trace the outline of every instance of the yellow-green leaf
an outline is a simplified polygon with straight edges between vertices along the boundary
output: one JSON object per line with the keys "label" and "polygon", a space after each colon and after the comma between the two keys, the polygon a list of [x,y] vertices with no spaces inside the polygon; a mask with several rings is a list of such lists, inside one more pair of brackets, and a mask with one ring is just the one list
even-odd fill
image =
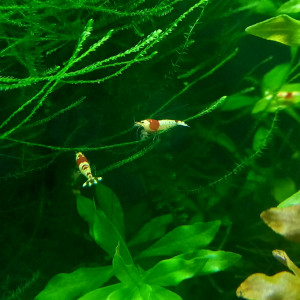
{"label": "yellow-green leaf", "polygon": [[275,17],[274,17],[253,25],[246,28],[246,32],[253,35],[260,37],[264,39],[271,40],[290,46],[300,46],[300,21],[286,15],[280,15]]}
{"label": "yellow-green leaf", "polygon": [[253,274],[246,279],[238,288],[236,292],[238,297],[242,297],[246,299],[259,300],[300,300],[300,279],[294,275],[288,272],[281,272],[272,276],[270,276],[260,273]]}
{"label": "yellow-green leaf", "polygon": [[288,207],[278,208],[271,208],[261,213],[261,217],[265,223],[277,233],[283,235],[286,239],[294,241],[300,242],[300,205],[293,205]]}

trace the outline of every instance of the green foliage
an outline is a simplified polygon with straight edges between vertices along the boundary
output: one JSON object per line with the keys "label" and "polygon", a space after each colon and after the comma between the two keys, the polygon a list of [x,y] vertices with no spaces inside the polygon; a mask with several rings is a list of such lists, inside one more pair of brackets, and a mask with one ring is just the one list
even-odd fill
{"label": "green foliage", "polygon": [[[137,243],[150,241],[163,235],[159,240],[136,256],[141,265],[136,266],[122,237],[117,228],[118,223],[109,220],[108,216],[112,212],[108,209],[108,202],[113,206],[117,203],[116,215],[123,217],[123,212],[117,197],[110,189],[99,184],[96,188],[96,203],[87,198],[80,195],[77,196],[77,207],[79,215],[89,224],[90,234],[94,241],[112,257],[112,267],[102,267],[90,269],[86,268],[78,270],[70,274],[60,274],[51,279],[45,288],[36,298],[38,300],[49,299],[76,299],[81,296],[81,299],[125,299],[182,299],[177,295],[162,287],[176,286],[184,280],[201,275],[206,275],[224,270],[236,263],[241,257],[237,254],[223,251],[199,250],[211,243],[220,227],[220,221],[201,223],[179,226],[165,234],[164,229],[158,234],[151,235],[150,231],[161,224],[169,224],[172,220],[169,215],[158,217],[145,225],[133,240]],[[158,256],[173,255],[179,253],[183,254],[159,261],[151,268],[146,271],[142,269],[143,262],[141,258],[148,256]],[[121,283],[108,286],[101,287],[113,274]]]}
{"label": "green foliage", "polygon": [[186,225],[180,226],[165,235],[155,243],[146,250],[140,253],[140,257],[154,256],[161,255],[172,255],[184,252],[189,252],[200,247],[204,247],[208,245],[213,239],[215,235],[218,231],[220,224],[219,220],[214,222],[202,223],[196,223],[192,225]]}
{"label": "green foliage", "polygon": [[[239,283],[251,273],[267,268],[267,273],[278,272],[268,258],[271,249],[278,248],[280,242],[259,220],[259,213],[271,206],[297,204],[298,194],[283,202],[299,188],[299,152],[300,55],[298,47],[288,47],[252,37],[245,33],[245,28],[261,20],[270,19],[249,28],[254,32],[291,43],[297,43],[298,1],[198,0],[127,1],[67,0],[23,1],[5,0],[0,3],[0,82],[1,104],[0,112],[1,200],[0,214],[1,224],[1,299],[32,299],[40,292],[36,299],[176,299],[232,299]],[[151,135],[143,141],[134,123],[145,118],[182,120],[187,122],[189,128],[179,127]],[[82,190],[83,176],[79,174],[74,158],[75,151],[82,151],[88,159],[94,176],[102,176],[104,184]],[[286,12],[290,17],[276,15]]]}
{"label": "green foliage", "polygon": [[281,15],[276,17],[275,17],[253,25],[246,28],[246,32],[253,35],[260,37],[264,39],[276,41],[283,44],[290,46],[300,46],[299,38],[300,26],[300,21],[286,15]]}
{"label": "green foliage", "polygon": [[293,205],[299,205],[300,203],[300,191],[297,192],[284,201],[279,204],[278,207],[281,208],[287,207]]}
{"label": "green foliage", "polygon": [[80,268],[73,272],[68,274],[59,274],[53,277],[49,282],[45,288],[36,298],[37,300],[58,299],[76,299],[103,284],[113,275],[112,268],[108,266],[109,267],[85,268]]}

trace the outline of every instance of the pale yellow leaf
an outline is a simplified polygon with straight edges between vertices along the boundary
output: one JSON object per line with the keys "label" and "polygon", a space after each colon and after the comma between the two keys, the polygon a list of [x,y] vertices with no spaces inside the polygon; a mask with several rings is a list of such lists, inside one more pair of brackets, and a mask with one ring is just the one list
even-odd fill
{"label": "pale yellow leaf", "polygon": [[278,208],[271,208],[267,210],[262,212],[260,216],[266,224],[276,232],[282,235],[289,240],[300,242],[300,205],[293,205],[288,207]]}

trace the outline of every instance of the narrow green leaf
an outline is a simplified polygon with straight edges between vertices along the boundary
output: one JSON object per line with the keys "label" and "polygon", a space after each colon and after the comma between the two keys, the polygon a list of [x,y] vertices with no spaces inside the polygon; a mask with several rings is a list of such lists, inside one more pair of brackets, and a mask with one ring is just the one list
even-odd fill
{"label": "narrow green leaf", "polygon": [[182,281],[186,279],[201,275],[205,275],[225,270],[226,269],[234,264],[239,260],[241,256],[231,252],[205,250],[199,250],[194,253],[178,255],[170,259],[164,260],[161,261],[152,268],[146,271],[144,279],[145,283],[163,286],[176,286]]}
{"label": "narrow green leaf", "polygon": [[260,37],[264,39],[276,41],[283,44],[290,46],[300,46],[300,21],[296,20],[292,18],[287,15],[280,15],[275,17],[274,17],[253,25],[246,28],[246,32],[253,35]]}
{"label": "narrow green leaf", "polygon": [[131,264],[126,264],[122,256],[120,245],[116,246],[116,251],[113,260],[113,265],[114,275],[123,283],[129,285],[139,285],[141,282],[141,278],[137,269],[133,263]]}
{"label": "narrow green leaf", "polygon": [[196,223],[192,225],[186,225],[180,226],[168,233],[163,237],[147,249],[139,254],[138,257],[154,256],[161,255],[172,255],[180,253],[191,252],[195,250],[208,245],[214,238],[219,229],[220,225],[220,221],[211,221],[213,222],[201,223],[203,222]]}
{"label": "narrow green leaf", "polygon": [[48,283],[44,290],[36,296],[35,300],[55,300],[59,299],[64,300],[73,300],[77,299],[81,296],[95,289],[100,287],[108,280],[112,277],[113,273],[112,266],[107,267],[89,268],[80,268],[72,273],[60,274],[54,276]]}
{"label": "narrow green leaf", "polygon": [[282,202],[276,207],[281,208],[282,208],[294,205],[299,205],[300,203],[300,191],[297,192]]}
{"label": "narrow green leaf", "polygon": [[131,246],[142,243],[152,241],[162,236],[166,233],[167,227],[173,220],[173,216],[170,214],[165,215],[159,216],[154,218],[143,226],[139,231],[135,237],[128,243],[128,246]]}
{"label": "narrow green leaf", "polygon": [[115,291],[122,287],[122,284],[120,283],[118,284],[116,284],[94,290],[86,294],[78,299],[79,300],[94,300],[107,299],[108,296]]}
{"label": "narrow green leaf", "polygon": [[112,222],[121,234],[123,237],[124,235],[124,216],[121,204],[120,203],[119,199],[116,195],[112,190],[101,183],[97,185],[95,190],[96,194],[96,202],[106,215],[108,219]]}
{"label": "narrow green leaf", "polygon": [[104,212],[101,210],[96,209],[95,204],[89,199],[78,194],[77,199],[77,209],[80,215],[84,220],[88,222],[89,226],[89,232],[91,236],[100,247],[101,247],[112,257],[114,256],[117,245],[120,244],[120,248],[122,252],[123,258],[126,264],[132,264],[133,262],[129,251],[120,233],[112,223],[106,216]]}

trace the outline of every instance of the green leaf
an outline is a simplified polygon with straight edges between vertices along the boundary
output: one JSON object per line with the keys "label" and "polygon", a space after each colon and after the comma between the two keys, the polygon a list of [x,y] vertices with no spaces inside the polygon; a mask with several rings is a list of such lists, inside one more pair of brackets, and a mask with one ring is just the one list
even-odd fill
{"label": "green leaf", "polygon": [[251,97],[237,94],[229,96],[228,96],[226,101],[223,105],[221,109],[221,110],[225,111],[229,111],[236,110],[247,106],[251,106],[258,100],[254,97]]}
{"label": "green leaf", "polygon": [[133,262],[129,251],[120,233],[112,223],[106,216],[102,210],[97,210],[94,203],[89,199],[81,195],[77,195],[77,209],[80,215],[84,220],[88,222],[89,226],[89,231],[90,235],[100,247],[101,247],[112,257],[114,256],[117,245],[120,244],[120,248],[122,252],[124,261],[128,264],[132,264]]}
{"label": "green leaf", "polygon": [[123,286],[120,282],[119,284],[116,284],[94,290],[86,294],[78,299],[79,300],[94,300],[107,299],[107,298],[109,295]]}
{"label": "green leaf", "polygon": [[298,0],[291,0],[286,2],[278,9],[278,13],[296,13],[300,12],[300,1]]}
{"label": "green leaf", "polygon": [[287,15],[280,15],[275,17],[274,17],[253,25],[246,28],[246,32],[253,35],[260,37],[264,39],[276,41],[283,44],[290,46],[300,46],[300,21],[296,20],[292,18]]}
{"label": "green leaf", "polygon": [[290,69],[290,65],[289,63],[285,63],[275,66],[274,68],[264,75],[262,85],[262,89],[265,95],[266,94],[272,94],[278,92],[287,79]]}
{"label": "green leaf", "polygon": [[278,208],[282,208],[294,205],[299,205],[300,203],[300,191],[297,192],[288,198],[284,201],[282,202],[277,206]]}
{"label": "green leaf", "polygon": [[113,259],[113,266],[114,274],[121,282],[126,284],[129,285],[134,285],[132,286],[139,285],[141,282],[141,278],[137,269],[133,263],[131,264],[126,264],[122,256],[121,252],[120,245],[118,245]]}
{"label": "green leaf", "polygon": [[80,268],[72,273],[62,274],[55,275],[48,283],[43,291],[36,296],[35,300],[69,300],[76,299],[92,290],[100,287],[107,281],[112,277],[113,273],[112,266],[107,267],[89,268]]}
{"label": "green leaf", "polygon": [[134,296],[136,293],[137,287],[133,286],[130,286],[122,285],[122,287],[116,290],[109,295],[106,299],[107,300],[143,300],[138,294],[138,297]]}
{"label": "green leaf", "polygon": [[166,214],[168,215],[164,215],[153,218],[150,222],[146,223],[139,231],[135,237],[128,243],[128,246],[131,246],[142,243],[152,241],[164,235],[167,229],[167,227],[173,220],[173,216],[170,214]]}
{"label": "green leaf", "polygon": [[109,300],[183,300],[180,296],[162,287],[157,286],[153,286],[146,284],[142,284],[138,286],[127,286],[122,284],[119,288],[110,294],[107,298],[101,297],[97,298],[85,299],[83,300],[100,300],[104,299]]}
{"label": "green leaf", "polygon": [[263,98],[258,101],[257,102],[254,107],[251,113],[254,114],[264,111],[269,107],[270,103],[271,102],[265,99],[267,98]]}
{"label": "green leaf", "polygon": [[152,286],[151,298],[147,299],[150,300],[182,300],[182,298],[178,295],[177,294],[162,287],[156,286]]}
{"label": "green leaf", "polygon": [[191,252],[195,250],[208,245],[214,238],[219,229],[220,225],[220,221],[211,221],[213,222],[201,223],[203,222],[196,223],[192,225],[186,225],[180,226],[168,233],[163,237],[147,249],[139,254],[138,257],[142,257],[162,255],[172,255],[185,252]]}
{"label": "green leaf", "polygon": [[231,252],[205,250],[201,250],[190,254],[183,254],[170,259],[162,260],[152,268],[146,271],[144,279],[145,283],[163,286],[176,286],[182,281],[186,279],[201,275],[205,275],[225,270],[226,269],[234,264],[239,260],[241,256]]}
{"label": "green leaf", "polygon": [[124,235],[124,216],[122,208],[119,200],[115,193],[112,190],[101,183],[97,185],[95,190],[96,196],[96,202],[99,206],[100,209],[106,214],[107,218],[111,221],[121,234],[123,237]]}

